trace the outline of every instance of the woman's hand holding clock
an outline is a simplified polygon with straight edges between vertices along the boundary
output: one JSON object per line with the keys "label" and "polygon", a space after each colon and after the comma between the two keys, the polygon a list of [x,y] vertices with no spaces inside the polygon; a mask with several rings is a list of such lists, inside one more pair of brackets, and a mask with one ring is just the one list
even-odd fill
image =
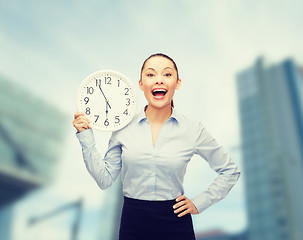
{"label": "woman's hand holding clock", "polygon": [[74,117],[73,126],[78,130],[76,131],[81,132],[89,128],[90,128],[90,122],[86,116],[85,117],[84,113],[80,112],[76,112],[74,115]]}

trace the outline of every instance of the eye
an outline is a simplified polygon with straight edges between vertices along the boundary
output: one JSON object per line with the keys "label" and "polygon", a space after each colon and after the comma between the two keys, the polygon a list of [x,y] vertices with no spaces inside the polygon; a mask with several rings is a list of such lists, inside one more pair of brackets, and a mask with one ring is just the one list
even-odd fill
{"label": "eye", "polygon": [[148,73],[147,76],[149,77],[153,77],[155,75],[152,73]]}
{"label": "eye", "polygon": [[169,77],[173,75],[171,73],[167,73],[163,75],[166,77]]}

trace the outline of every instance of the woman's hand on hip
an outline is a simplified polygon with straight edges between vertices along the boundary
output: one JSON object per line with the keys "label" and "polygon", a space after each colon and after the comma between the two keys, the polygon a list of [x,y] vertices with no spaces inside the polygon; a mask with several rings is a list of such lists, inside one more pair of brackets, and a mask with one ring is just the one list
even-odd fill
{"label": "woman's hand on hip", "polygon": [[81,132],[89,128],[90,128],[90,122],[86,116],[85,117],[84,113],[80,112],[76,112],[74,115],[74,117],[73,126],[78,130],[76,131]]}
{"label": "woman's hand on hip", "polygon": [[[174,213],[178,214],[178,216],[179,217],[181,217],[189,213],[192,214],[197,214],[199,213],[196,207],[192,201],[185,196],[183,194],[176,199],[177,203],[173,206],[174,210],[175,208]],[[177,213],[181,213],[179,214]]]}

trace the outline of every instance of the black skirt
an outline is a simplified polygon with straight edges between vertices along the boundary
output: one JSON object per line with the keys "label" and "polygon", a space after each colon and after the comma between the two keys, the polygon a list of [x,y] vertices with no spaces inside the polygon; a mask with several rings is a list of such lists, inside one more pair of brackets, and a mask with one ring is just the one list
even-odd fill
{"label": "black skirt", "polygon": [[124,197],[124,202],[122,212],[119,236],[119,240],[184,240],[194,240],[195,238],[192,221],[191,214],[187,214],[183,217],[179,217],[174,212],[173,206],[176,202],[175,200],[159,201],[151,201],[141,200]]}

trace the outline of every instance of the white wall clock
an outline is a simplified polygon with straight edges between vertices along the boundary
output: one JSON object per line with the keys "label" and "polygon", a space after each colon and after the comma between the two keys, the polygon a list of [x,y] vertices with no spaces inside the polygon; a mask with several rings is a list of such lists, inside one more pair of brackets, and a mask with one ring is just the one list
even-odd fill
{"label": "white wall clock", "polygon": [[77,104],[78,110],[84,113],[90,121],[92,128],[103,131],[116,131],[124,127],[132,120],[136,113],[137,105],[137,94],[133,84],[128,78],[119,72],[108,70],[101,70],[93,73],[84,79],[80,86],[78,91]]}

